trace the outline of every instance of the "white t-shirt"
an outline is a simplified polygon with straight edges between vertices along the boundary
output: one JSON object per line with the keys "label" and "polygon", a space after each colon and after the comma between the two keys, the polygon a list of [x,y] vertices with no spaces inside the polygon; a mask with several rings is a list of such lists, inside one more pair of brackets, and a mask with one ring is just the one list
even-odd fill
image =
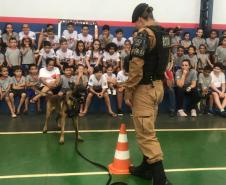
{"label": "white t-shirt", "polygon": [[78,33],[78,40],[81,40],[85,43],[92,43],[93,41],[93,36],[89,34],[85,37],[81,32],[79,35]]}
{"label": "white t-shirt", "polygon": [[46,59],[49,58],[55,58],[56,57],[55,53],[53,49],[51,49],[49,53],[46,53],[44,49],[42,48],[39,53],[39,54],[42,58],[42,62],[41,66],[44,67],[46,66]]}
{"label": "white t-shirt", "polygon": [[101,78],[99,81],[97,80],[95,74],[92,74],[89,79],[88,85],[92,87],[95,86],[101,86],[103,90],[104,89],[107,89],[108,87],[107,80],[104,76],[103,74]]}
{"label": "white t-shirt", "polygon": [[36,34],[34,32],[30,31],[29,31],[27,35],[24,34],[24,32],[20,32],[19,35],[19,40],[21,40],[25,37],[27,36],[28,37],[32,39],[32,40],[36,40]]}
{"label": "white t-shirt", "polygon": [[83,54],[84,53],[80,53],[78,56],[76,52],[74,52],[73,56],[74,54],[74,58],[78,65],[79,64],[83,64],[81,65],[86,66],[86,60],[85,62],[86,57],[85,53]]}
{"label": "white t-shirt", "polygon": [[133,43],[134,38],[133,37],[129,37],[128,39],[131,43],[132,45]]}
{"label": "white t-shirt", "polygon": [[55,81],[57,76],[60,76],[60,72],[58,68],[56,67],[54,67],[52,71],[49,71],[45,68],[41,68],[39,72],[39,78],[45,78],[47,83],[53,82]]}
{"label": "white t-shirt", "polygon": [[77,31],[74,31],[71,33],[70,34],[68,30],[64,30],[62,36],[64,38],[67,40],[68,46],[70,48],[74,48],[75,41],[79,40],[78,39],[78,35]]}
{"label": "white t-shirt", "polygon": [[118,72],[117,77],[117,81],[118,83],[125,82],[128,78],[129,77],[125,75],[123,70],[122,70]]}
{"label": "white t-shirt", "polygon": [[213,83],[216,88],[220,88],[221,87],[224,82],[225,84],[225,76],[223,72],[220,73],[219,76],[216,76],[213,71],[210,73],[212,80],[211,81],[212,85]]}
{"label": "white t-shirt", "polygon": [[97,62],[99,58],[102,58],[102,53],[100,51],[96,52],[98,51],[93,51],[93,54],[91,50],[90,50],[86,52],[86,57],[88,57],[90,61],[90,65],[96,65]]}
{"label": "white t-shirt", "polygon": [[60,49],[58,50],[57,50],[56,54],[57,60],[58,58],[60,62],[67,62],[71,59],[74,59],[73,51],[69,49],[66,50],[66,52],[64,52]]}
{"label": "white t-shirt", "polygon": [[120,56],[119,52],[116,52],[112,55],[111,56],[108,52],[104,52],[103,57],[103,62],[105,65],[110,64],[114,66],[118,63],[116,62],[120,62]]}
{"label": "white t-shirt", "polygon": [[107,73],[105,73],[103,74],[104,78],[108,79],[108,78],[112,79],[116,79],[116,76],[113,72],[110,77]]}
{"label": "white t-shirt", "polygon": [[115,37],[114,37],[112,41],[114,43],[119,47],[123,47],[124,44],[126,40],[127,39],[123,37],[120,41]]}
{"label": "white t-shirt", "polygon": [[56,44],[59,44],[59,39],[57,35],[54,35],[54,38],[50,39],[49,37],[45,39],[47,40],[45,41],[49,41],[54,48]]}

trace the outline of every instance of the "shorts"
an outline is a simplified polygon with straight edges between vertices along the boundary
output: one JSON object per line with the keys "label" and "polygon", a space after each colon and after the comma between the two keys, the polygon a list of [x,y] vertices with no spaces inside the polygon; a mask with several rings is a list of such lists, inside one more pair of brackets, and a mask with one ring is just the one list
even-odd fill
{"label": "shorts", "polygon": [[203,99],[205,99],[209,97],[212,93],[212,90],[210,89],[208,89],[208,93],[205,95],[202,94],[202,89],[198,88],[197,90],[198,90],[199,97]]}
{"label": "shorts", "polygon": [[[220,90],[219,91],[222,91],[222,88],[220,87],[216,89]],[[218,92],[214,90],[213,90],[211,91],[214,92]],[[225,92],[226,94],[226,91]]]}
{"label": "shorts", "polygon": [[8,97],[10,92],[9,91],[5,92],[7,91],[2,91],[2,93],[5,93],[3,98]]}
{"label": "shorts", "polygon": [[34,97],[36,94],[34,90],[30,88],[26,89],[27,98],[28,96],[30,99]]}
{"label": "shorts", "polygon": [[26,95],[26,93],[25,89],[11,89],[10,93],[13,93],[15,97],[16,96],[20,96],[19,97],[23,94],[21,93],[25,93]]}
{"label": "shorts", "polygon": [[100,86],[93,86],[93,90],[98,93],[101,93],[102,91],[102,87]]}

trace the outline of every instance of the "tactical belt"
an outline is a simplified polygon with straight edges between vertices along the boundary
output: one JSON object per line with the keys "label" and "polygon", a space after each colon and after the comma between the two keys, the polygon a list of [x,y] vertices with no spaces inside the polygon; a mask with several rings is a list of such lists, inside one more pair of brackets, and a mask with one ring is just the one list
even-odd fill
{"label": "tactical belt", "polygon": [[149,84],[153,85],[153,81],[162,80],[164,79],[164,75],[152,75],[148,77],[144,77],[139,83],[141,85],[149,85]]}

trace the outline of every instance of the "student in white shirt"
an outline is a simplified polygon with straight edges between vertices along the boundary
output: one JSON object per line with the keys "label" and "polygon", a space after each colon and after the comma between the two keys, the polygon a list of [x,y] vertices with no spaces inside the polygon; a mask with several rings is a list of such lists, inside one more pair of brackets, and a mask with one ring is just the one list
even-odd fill
{"label": "student in white shirt", "polygon": [[56,36],[53,29],[48,29],[47,32],[48,38],[47,36],[46,41],[49,41],[51,43],[52,47],[54,50],[54,51],[58,49],[60,45],[59,43],[59,39],[57,35]]}
{"label": "student in white shirt", "polygon": [[94,74],[91,75],[89,79],[88,86],[89,93],[88,94],[85,105],[84,111],[79,114],[81,117],[86,115],[87,112],[92,100],[93,96],[96,96],[101,99],[102,98],[104,98],[108,111],[111,116],[115,117],[117,116],[112,110],[109,96],[107,92],[106,92],[108,87],[107,80],[103,75],[102,72],[102,68],[99,66],[98,66],[94,68]]}
{"label": "student in white shirt", "polygon": [[136,28],[132,33],[132,36],[127,39],[130,40],[131,44],[133,44],[134,39],[137,35],[138,31]]}
{"label": "student in white shirt", "polygon": [[126,80],[127,82],[128,76],[128,72],[126,72],[130,69],[128,69],[129,65],[129,60],[125,60],[123,64],[123,70],[119,71],[117,75],[117,98],[118,112],[118,116],[122,116],[123,114],[122,110],[122,106],[124,94],[125,88],[120,84],[123,84]]}
{"label": "student in white shirt", "polygon": [[58,68],[53,66],[55,66],[55,60],[51,58],[47,58],[46,61],[46,67],[40,69],[39,73],[39,77],[41,84],[41,93],[40,93],[34,97],[30,100],[30,103],[36,103],[40,97],[45,96],[47,95],[45,94],[58,94],[61,89],[60,84],[60,72]]}
{"label": "student in white shirt", "polygon": [[78,34],[78,40],[82,40],[85,44],[86,49],[87,51],[90,47],[93,41],[93,36],[89,34],[89,26],[87,25],[82,25],[82,29],[80,34]]}
{"label": "student in white shirt", "polygon": [[76,43],[78,39],[78,34],[76,30],[75,32],[75,24],[73,22],[69,22],[68,24],[67,22],[67,30],[64,30],[62,36],[62,37],[66,39],[68,43],[68,48],[72,50],[75,50]]}
{"label": "student in white shirt", "polygon": [[103,63],[104,71],[106,70],[106,66],[108,65],[112,65],[113,67],[113,72],[116,72],[117,70],[120,66],[120,55],[118,51],[117,52],[117,47],[115,43],[111,43],[107,44],[107,45],[105,49],[105,51],[103,55]]}
{"label": "student in white shirt", "polygon": [[92,48],[91,50],[87,51],[86,56],[86,65],[88,68],[88,70],[89,74],[93,74],[93,69],[96,65],[97,66],[101,64],[101,62],[103,55],[101,49],[101,44],[99,40],[97,39],[96,39],[93,41]]}
{"label": "student in white shirt", "polygon": [[45,67],[46,67],[46,60],[47,58],[51,58],[55,59],[56,57],[56,55],[54,51],[51,46],[51,43],[48,41],[44,41],[43,44],[43,48],[40,50],[39,55],[39,59],[37,65],[37,66],[42,68]]}
{"label": "student in white shirt", "polygon": [[32,44],[35,45],[36,35],[34,32],[30,31],[30,29],[29,25],[25,23],[25,24],[22,25],[22,32],[19,33],[19,39],[21,42],[23,38],[26,37],[30,37],[32,40]]}
{"label": "student in white shirt", "polygon": [[57,62],[57,66],[59,66],[63,71],[63,66],[66,64],[70,65],[68,66],[73,66],[74,64],[74,60],[73,51],[69,49],[68,48],[67,40],[65,38],[61,38],[60,41],[60,48],[61,49],[57,50],[56,54]]}
{"label": "student in white shirt", "polygon": [[212,80],[211,81],[211,85],[213,98],[216,105],[220,112],[220,116],[225,117],[226,117],[226,113],[224,109],[225,109],[226,105],[226,99],[225,82],[225,76],[223,72],[222,71],[223,67],[222,63],[218,62],[214,64],[214,66],[213,70],[210,75]]}
{"label": "student in white shirt", "polygon": [[124,43],[126,40],[125,36],[124,38],[123,35],[123,30],[120,28],[116,30],[115,33],[116,34],[112,41],[112,42],[116,44],[119,50],[121,50],[123,48],[124,44]]}
{"label": "student in white shirt", "polygon": [[103,76],[107,79],[108,84],[108,88],[107,91],[109,95],[112,94],[112,95],[116,95],[116,88],[115,90],[116,84],[116,76],[113,72],[113,67],[110,65],[109,64],[106,68],[106,74],[105,72]]}
{"label": "student in white shirt", "polygon": [[130,53],[132,45],[130,40],[126,40],[124,44],[123,50],[121,50],[120,57],[120,68],[123,69],[124,61],[125,57],[129,55],[130,55]]}
{"label": "student in white shirt", "polygon": [[80,40],[80,41],[77,42],[76,48],[74,52],[74,57],[75,63],[76,65],[80,64],[84,66],[85,68],[86,66],[86,53],[85,44],[84,42]]}

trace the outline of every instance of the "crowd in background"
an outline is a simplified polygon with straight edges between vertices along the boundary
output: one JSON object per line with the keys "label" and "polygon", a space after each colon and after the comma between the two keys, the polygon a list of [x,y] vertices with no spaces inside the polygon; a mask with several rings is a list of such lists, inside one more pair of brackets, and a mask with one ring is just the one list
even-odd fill
{"label": "crowd in background", "polygon": [[[13,25],[9,23],[5,25],[5,27],[0,36],[0,101],[6,102],[13,118],[22,113],[27,113],[29,104],[36,104],[38,113],[40,110],[40,98],[49,94],[57,95],[63,98],[66,92],[70,89],[69,82],[88,88],[86,100],[80,107],[80,116],[86,116],[94,96],[104,100],[109,114],[114,117],[118,115],[123,115],[122,106],[123,102],[124,88],[121,84],[127,80],[128,76],[125,58],[129,56],[133,41],[137,34],[135,29],[130,38],[125,38],[123,29],[118,28],[113,36],[110,32],[110,26],[104,25],[98,38],[94,38],[89,32],[89,25],[82,25],[80,34],[76,30],[76,25],[72,22],[67,22],[67,28],[63,32],[60,39],[56,34],[53,25],[47,25],[46,29],[37,34],[31,31],[28,24],[23,24],[21,32],[18,33],[13,30]],[[208,37],[204,38],[202,29],[198,28],[194,38],[190,38],[190,34],[177,27],[166,29],[171,39],[171,59],[166,69],[164,84],[166,93],[169,100],[169,112],[171,116],[177,115],[185,118],[189,114],[194,117],[197,116],[197,110],[201,113],[217,113],[221,116],[226,117],[225,69],[226,63],[226,30],[220,36],[217,30],[211,30]],[[117,102],[117,112],[113,112],[109,96],[116,96]],[[19,97],[19,103],[15,103],[15,97]]]}

